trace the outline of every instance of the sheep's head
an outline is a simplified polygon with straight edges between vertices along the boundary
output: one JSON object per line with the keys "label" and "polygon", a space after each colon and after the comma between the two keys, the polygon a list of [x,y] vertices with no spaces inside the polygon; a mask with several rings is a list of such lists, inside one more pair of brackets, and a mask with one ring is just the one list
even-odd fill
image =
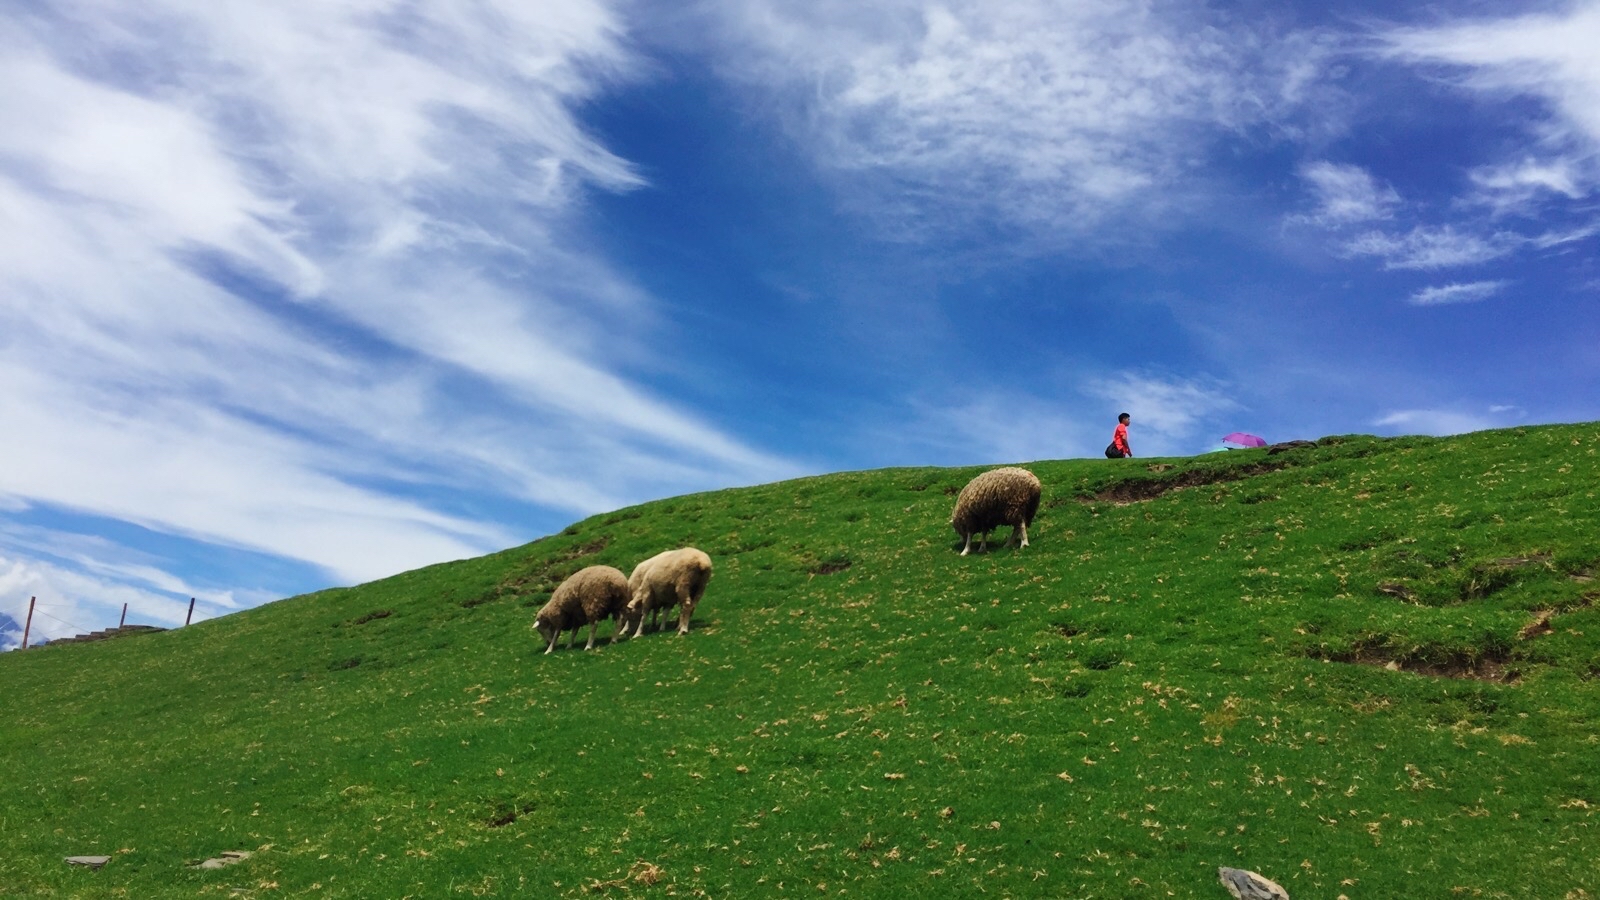
{"label": "sheep's head", "polygon": [[637,629],[639,624],[643,617],[644,613],[643,605],[639,600],[635,599],[626,604],[616,615],[619,625],[619,633],[628,633]]}
{"label": "sheep's head", "polygon": [[541,618],[535,621],[535,629],[542,637],[545,645],[549,645],[552,640],[558,635],[558,630],[554,622]]}

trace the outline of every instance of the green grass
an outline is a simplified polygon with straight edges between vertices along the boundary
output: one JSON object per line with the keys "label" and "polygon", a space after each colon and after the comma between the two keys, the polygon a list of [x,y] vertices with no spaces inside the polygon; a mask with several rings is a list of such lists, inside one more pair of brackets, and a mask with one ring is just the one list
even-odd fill
{"label": "green grass", "polygon": [[[598,516],[524,548],[280,602],[166,634],[0,656],[0,895],[91,896],[869,895],[1102,897],[1219,896],[1218,864],[1262,871],[1298,897],[1600,896],[1600,608],[1600,424],[1495,431],[1448,439],[1347,437],[1276,456],[1249,450],[1189,459],[1031,463],[1046,489],[1030,546],[962,558],[947,522],[955,491],[981,469],[903,469],[850,473],[665,500]],[[590,652],[541,653],[531,618],[562,577],[589,563],[630,567],[657,551],[687,543],[710,552],[717,568],[688,638],[663,633]],[[262,851],[220,872],[184,867],[230,848]],[[72,854],[112,854],[100,872],[65,867]]]}

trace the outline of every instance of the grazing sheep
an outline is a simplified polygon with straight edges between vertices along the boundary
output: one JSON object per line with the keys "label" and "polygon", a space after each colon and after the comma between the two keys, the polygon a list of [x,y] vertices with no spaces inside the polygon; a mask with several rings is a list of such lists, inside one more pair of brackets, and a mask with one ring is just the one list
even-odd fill
{"label": "grazing sheep", "polygon": [[628,581],[631,598],[621,618],[623,635],[633,625],[633,638],[643,633],[647,613],[651,619],[652,630],[657,627],[661,611],[680,606],[678,634],[688,634],[691,615],[703,594],[712,572],[712,562],[707,554],[691,546],[661,553],[642,562],[636,567]]}
{"label": "grazing sheep", "polygon": [[593,649],[598,622],[610,617],[617,617],[619,632],[623,626],[622,615],[630,596],[628,582],[621,571],[613,567],[597,565],[584,568],[562,582],[536,616],[535,627],[548,644],[546,653],[551,653],[562,631],[572,630],[572,637],[567,646],[571,649],[582,626],[588,623],[590,630],[585,650]]}
{"label": "grazing sheep", "polygon": [[980,552],[986,550],[988,532],[1002,525],[1011,525],[1013,530],[1009,543],[1020,537],[1020,547],[1028,546],[1027,528],[1037,511],[1041,496],[1041,485],[1037,477],[1027,470],[1015,467],[1004,467],[983,473],[971,480],[958,496],[950,521],[953,529],[966,540],[961,555],[968,555],[973,534],[980,535]]}

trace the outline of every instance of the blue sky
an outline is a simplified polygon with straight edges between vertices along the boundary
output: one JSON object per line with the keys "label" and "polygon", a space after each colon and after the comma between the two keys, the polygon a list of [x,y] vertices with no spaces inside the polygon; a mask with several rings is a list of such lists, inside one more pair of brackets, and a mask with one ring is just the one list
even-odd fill
{"label": "blue sky", "polygon": [[0,612],[20,621],[36,595],[46,638],[116,622],[180,623],[193,595],[198,618],[522,543],[592,513],[667,495],[846,469],[1097,456],[1126,409],[1139,456],[1202,453],[1236,429],[1278,440],[1357,432],[1439,434],[1600,416],[1600,3],[1447,2],[1401,10],[1375,3],[999,2],[702,0],[698,3],[330,0],[291,6],[224,0],[20,0],[0,9],[0,461]]}

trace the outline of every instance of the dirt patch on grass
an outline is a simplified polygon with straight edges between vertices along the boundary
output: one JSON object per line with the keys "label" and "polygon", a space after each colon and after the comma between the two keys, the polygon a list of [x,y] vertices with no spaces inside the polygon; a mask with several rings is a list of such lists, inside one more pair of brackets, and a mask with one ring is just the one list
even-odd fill
{"label": "dirt patch on grass", "polygon": [[[1561,576],[1554,574],[1556,567],[1551,553],[1537,551],[1462,564],[1459,552],[1446,558],[1419,556],[1406,551],[1394,551],[1388,565],[1401,577],[1379,582],[1375,587],[1376,592],[1413,605],[1437,607],[1482,601],[1505,591],[1525,586],[1539,580],[1548,581]],[[1351,549],[1347,544],[1340,549]]]}
{"label": "dirt patch on grass", "polygon": [[333,624],[334,628],[353,628],[358,625],[365,625],[370,621],[377,621],[381,618],[388,618],[394,616],[394,610],[372,610],[374,611],[345,621],[337,621]]}
{"label": "dirt patch on grass", "polygon": [[608,891],[613,888],[627,889],[632,883],[649,888],[659,882],[664,875],[664,870],[656,864],[639,859],[630,868],[626,876],[608,881],[593,879],[586,889],[591,892]]}
{"label": "dirt patch on grass", "polygon": [[573,546],[563,551],[554,558],[560,561],[566,561],[598,553],[606,548],[609,543],[609,536],[603,535],[586,543]]}
{"label": "dirt patch on grass", "polygon": [[1522,570],[1535,566],[1549,566],[1551,557],[1548,553],[1533,553],[1526,555],[1499,558],[1472,565],[1460,585],[1461,600],[1473,600],[1485,598],[1520,581],[1523,576]]}
{"label": "dirt patch on grass", "polygon": [[844,557],[836,557],[822,562],[810,569],[811,575],[829,575],[849,569],[853,564],[852,560]]}
{"label": "dirt patch on grass", "polygon": [[1286,460],[1256,463],[1225,469],[1203,469],[1183,471],[1173,476],[1157,479],[1141,479],[1121,481],[1091,495],[1081,495],[1075,498],[1080,503],[1108,502],[1119,505],[1123,505],[1150,500],[1175,490],[1236,481],[1285,468],[1290,464]]}
{"label": "dirt patch on grass", "polygon": [[1357,644],[1349,650],[1329,653],[1313,652],[1310,656],[1334,662],[1382,668],[1386,670],[1438,678],[1466,679],[1498,683],[1515,683],[1523,677],[1520,668],[1508,653],[1493,649],[1473,653],[1435,648],[1421,648],[1410,653],[1400,654],[1384,646]]}
{"label": "dirt patch on grass", "polygon": [[1554,632],[1553,620],[1563,614],[1592,607],[1599,595],[1593,594],[1586,594],[1571,602],[1557,605],[1557,606],[1533,611],[1533,617],[1519,632],[1518,637],[1522,640],[1528,640],[1544,636]]}
{"label": "dirt patch on grass", "polygon": [[538,806],[534,802],[517,800],[502,800],[494,803],[491,814],[483,821],[488,828],[500,828],[513,824],[522,816],[533,811]]}
{"label": "dirt patch on grass", "polygon": [[1416,599],[1415,594],[1404,585],[1394,582],[1387,582],[1378,584],[1376,589],[1380,593],[1394,597],[1408,603],[1414,603]]}
{"label": "dirt patch on grass", "polygon": [[524,602],[524,606],[541,605],[562,581],[579,570],[582,566],[573,565],[573,561],[599,553],[609,545],[609,536],[603,535],[590,541],[563,549],[531,570],[525,570],[509,577],[480,595],[462,600],[459,605],[469,609],[510,597],[530,594],[543,595],[536,603]]}
{"label": "dirt patch on grass", "polygon": [[1522,640],[1527,640],[1549,634],[1554,631],[1553,626],[1549,623],[1555,614],[1555,610],[1547,609],[1537,612],[1532,620],[1519,631],[1518,637]]}

